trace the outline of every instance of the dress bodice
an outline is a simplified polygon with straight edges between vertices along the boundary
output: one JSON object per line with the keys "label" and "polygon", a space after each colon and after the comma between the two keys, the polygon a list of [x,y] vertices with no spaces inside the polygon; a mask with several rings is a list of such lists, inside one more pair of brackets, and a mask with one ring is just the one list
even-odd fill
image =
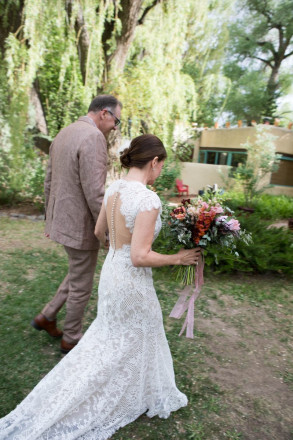
{"label": "dress bodice", "polygon": [[[119,179],[112,184],[110,186],[106,191],[104,199],[105,207],[108,212],[111,210],[111,221],[109,225],[110,233],[110,239],[111,237],[111,229],[113,225],[115,213],[115,207],[112,206],[116,203],[117,197],[112,197],[111,201],[112,205],[108,206],[108,203],[111,197],[118,195],[119,199],[120,213],[123,217],[125,221],[125,226],[131,234],[133,233],[136,217],[140,212],[147,211],[154,209],[159,209],[159,213],[156,221],[153,240],[158,236],[161,228],[161,220],[160,216],[162,208],[161,207],[161,202],[157,194],[149,189],[143,184],[137,181],[128,181],[123,179]],[[130,244],[120,239],[119,234],[123,228],[116,225],[115,230],[116,243],[119,242],[128,245]],[[113,240],[111,244],[113,248]],[[119,248],[121,246],[115,246]]]}

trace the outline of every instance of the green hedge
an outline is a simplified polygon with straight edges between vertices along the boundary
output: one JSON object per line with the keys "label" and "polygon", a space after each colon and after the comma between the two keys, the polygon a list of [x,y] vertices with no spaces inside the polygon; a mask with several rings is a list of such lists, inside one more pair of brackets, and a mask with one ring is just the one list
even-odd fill
{"label": "green hedge", "polygon": [[[217,248],[210,248],[207,253],[206,258],[206,266],[217,273],[227,273],[236,271],[261,273],[272,272],[282,274],[293,274],[293,235],[292,231],[282,228],[268,228],[270,222],[260,220],[258,216],[254,214],[248,217],[238,217],[241,223],[241,227],[252,234],[253,243],[246,245],[240,242],[237,246],[237,250],[239,254],[239,258],[235,259],[231,254],[222,252]],[[215,264],[215,253],[217,256],[218,264]]]}
{"label": "green hedge", "polygon": [[[257,197],[253,201],[251,208],[255,209],[255,213],[260,217],[258,218],[272,220],[293,218],[293,198],[288,196],[282,195],[279,196],[266,194],[262,194]],[[237,212],[240,206],[245,206],[244,196],[243,193],[235,192],[228,192],[223,194],[227,204],[233,211]]]}

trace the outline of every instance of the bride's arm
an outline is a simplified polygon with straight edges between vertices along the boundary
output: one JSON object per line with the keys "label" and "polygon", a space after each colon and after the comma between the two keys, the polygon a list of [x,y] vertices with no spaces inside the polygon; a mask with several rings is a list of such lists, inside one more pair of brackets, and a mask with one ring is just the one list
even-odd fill
{"label": "bride's arm", "polygon": [[94,234],[102,244],[107,246],[108,244],[108,227],[105,207],[104,202],[103,202],[95,228]]}
{"label": "bride's arm", "polygon": [[199,248],[189,250],[181,249],[178,253],[171,255],[162,254],[152,251],[151,247],[154,233],[156,220],[159,212],[158,208],[153,210],[140,212],[136,218],[131,244],[131,256],[132,264],[136,267],[158,267],[166,265],[187,265],[196,264],[200,252]]}

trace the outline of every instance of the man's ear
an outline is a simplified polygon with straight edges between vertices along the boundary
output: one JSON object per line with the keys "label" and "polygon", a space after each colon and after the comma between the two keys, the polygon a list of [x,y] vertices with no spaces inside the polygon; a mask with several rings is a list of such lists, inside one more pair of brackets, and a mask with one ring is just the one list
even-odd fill
{"label": "man's ear", "polygon": [[104,120],[106,116],[106,113],[107,111],[103,109],[103,110],[100,111],[99,115],[101,120]]}

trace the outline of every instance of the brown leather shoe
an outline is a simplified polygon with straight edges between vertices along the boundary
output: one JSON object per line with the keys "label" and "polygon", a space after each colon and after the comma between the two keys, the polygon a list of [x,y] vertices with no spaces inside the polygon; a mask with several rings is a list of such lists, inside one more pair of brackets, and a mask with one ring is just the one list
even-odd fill
{"label": "brown leather shoe", "polygon": [[61,353],[66,354],[74,348],[77,344],[72,344],[67,342],[63,340],[62,338],[60,347]]}
{"label": "brown leather shoe", "polygon": [[43,314],[39,314],[32,320],[31,324],[35,329],[41,331],[41,330],[45,330],[51,337],[58,338],[62,337],[63,333],[61,330],[56,327],[56,319],[53,321],[49,321]]}

